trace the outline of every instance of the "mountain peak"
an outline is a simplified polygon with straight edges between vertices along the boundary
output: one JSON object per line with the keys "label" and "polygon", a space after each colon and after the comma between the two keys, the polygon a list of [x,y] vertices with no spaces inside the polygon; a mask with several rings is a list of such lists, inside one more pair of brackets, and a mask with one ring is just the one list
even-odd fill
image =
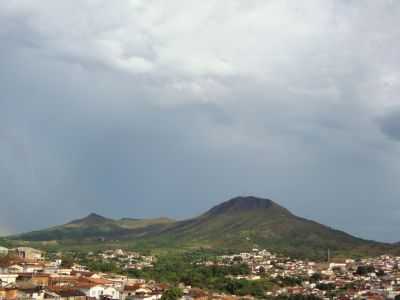
{"label": "mountain peak", "polygon": [[288,212],[286,209],[280,206],[270,199],[254,197],[255,196],[240,196],[231,199],[216,206],[209,210],[207,214],[216,215],[227,213],[238,213],[248,211],[253,211],[268,210],[273,208],[277,208],[283,211]]}
{"label": "mountain peak", "polygon": [[81,219],[75,220],[69,223],[70,224],[85,224],[89,225],[93,224],[104,223],[110,221],[112,221],[111,220],[105,217],[95,213],[91,213],[85,217]]}
{"label": "mountain peak", "polygon": [[90,213],[86,218],[87,219],[106,219],[106,218],[96,213],[92,213],[94,212]]}

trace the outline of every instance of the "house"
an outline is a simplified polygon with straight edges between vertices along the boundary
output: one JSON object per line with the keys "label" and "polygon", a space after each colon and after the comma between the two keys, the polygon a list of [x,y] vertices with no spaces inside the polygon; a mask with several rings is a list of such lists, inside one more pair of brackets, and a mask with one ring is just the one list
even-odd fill
{"label": "house", "polygon": [[16,280],[18,276],[17,274],[12,274],[6,273],[4,274],[0,274],[0,287],[6,287],[12,285],[16,283]]}
{"label": "house", "polygon": [[41,287],[29,286],[18,286],[17,289],[17,299],[44,299],[45,292],[44,291]]}
{"label": "house", "polygon": [[119,299],[120,297],[120,295],[119,290],[113,287],[106,287],[104,290],[103,297],[105,297],[109,299]]}
{"label": "house", "polygon": [[148,288],[140,288],[135,291],[135,294],[132,295],[126,298],[126,299],[137,300],[157,300],[161,298],[162,296],[162,294],[158,292],[155,292]]}
{"label": "house", "polygon": [[68,268],[60,268],[57,270],[57,274],[61,275],[65,275],[67,276],[72,274],[72,269]]}
{"label": "house", "polygon": [[95,273],[96,275],[96,273],[88,271],[73,270],[75,269],[71,270],[70,275],[80,277],[92,277]]}
{"label": "house", "polygon": [[105,297],[112,299],[119,299],[119,291],[115,288],[111,286],[101,285],[103,284],[98,284],[90,282],[78,282],[76,286],[76,288],[82,292],[88,297],[90,297],[98,299]]}
{"label": "house", "polygon": [[19,272],[17,281],[20,282],[29,282],[36,286],[47,287],[49,284],[50,275],[46,274],[23,273],[20,273]]}
{"label": "house", "polygon": [[9,287],[0,287],[0,299],[4,299],[11,300],[17,299],[17,288],[13,287],[7,288]]}
{"label": "house", "polygon": [[24,271],[24,267],[20,266],[22,265],[17,264],[13,264],[8,267],[8,272],[11,273],[22,273]]}
{"label": "house", "polygon": [[50,276],[49,281],[49,286],[50,288],[59,289],[65,289],[70,288],[75,286],[77,282],[77,277],[69,276]]}
{"label": "house", "polygon": [[44,265],[39,263],[25,263],[23,264],[24,272],[27,273],[32,273],[43,272],[44,268]]}
{"label": "house", "polygon": [[131,297],[131,296],[135,295],[136,291],[137,290],[142,286],[140,285],[142,284],[136,283],[132,285],[125,285],[121,293],[121,299],[124,300],[128,298],[129,300]]}
{"label": "house", "polygon": [[127,283],[128,277],[126,276],[113,274],[111,275],[105,275],[103,278],[110,281],[112,286],[118,289],[118,290],[122,290],[124,285]]}
{"label": "house", "polygon": [[44,298],[46,299],[67,300],[86,300],[86,294],[81,291],[77,289],[71,288],[67,288],[65,289],[50,289],[45,292]]}
{"label": "house", "polygon": [[13,249],[13,252],[19,257],[25,260],[41,260],[45,257],[43,257],[43,252],[39,250],[33,248],[27,247],[20,247]]}
{"label": "house", "polygon": [[129,285],[125,286],[123,292],[122,290],[121,299],[124,300],[156,300],[161,298],[162,294],[162,292],[160,292],[156,289],[152,289],[142,284],[135,284],[133,285]]}
{"label": "house", "polygon": [[[6,273],[10,272],[9,268],[14,265],[20,265],[20,263],[23,261],[19,258],[8,255],[4,257],[1,257],[0,260],[0,273]],[[23,270],[24,269],[20,266],[20,268],[19,272],[22,272]]]}

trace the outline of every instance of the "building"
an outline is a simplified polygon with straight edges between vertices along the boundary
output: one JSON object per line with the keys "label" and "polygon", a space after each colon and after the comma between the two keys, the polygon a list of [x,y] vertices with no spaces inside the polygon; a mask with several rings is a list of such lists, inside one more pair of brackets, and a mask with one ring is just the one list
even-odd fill
{"label": "building", "polygon": [[17,299],[43,299],[45,294],[45,292],[43,288],[34,286],[33,285],[31,286],[17,286]]}
{"label": "building", "polygon": [[86,300],[87,298],[85,294],[79,290],[71,288],[66,288],[64,289],[50,289],[45,292],[44,298],[46,299],[67,300]]}
{"label": "building", "polygon": [[27,247],[20,247],[13,249],[13,252],[19,257],[26,260],[41,260],[45,257],[43,257],[43,252],[39,250],[33,248]]}
{"label": "building", "polygon": [[17,292],[18,292],[17,288],[13,287],[7,288],[0,287],[0,299],[4,299],[11,300],[17,299]]}
{"label": "building", "polygon": [[19,273],[18,275],[18,279],[16,279],[20,282],[30,282],[36,286],[46,287],[49,286],[50,279],[50,275],[48,274],[44,274],[24,273]]}
{"label": "building", "polygon": [[18,276],[17,274],[12,274],[6,273],[4,274],[0,274],[0,287],[6,287],[12,285],[16,283],[16,280]]}
{"label": "building", "polygon": [[76,288],[82,292],[88,297],[99,299],[106,297],[112,299],[119,299],[119,291],[113,287],[92,283],[86,282],[88,283],[80,283],[76,285]]}
{"label": "building", "polygon": [[12,264],[14,265],[10,265],[7,269],[9,273],[22,273],[24,271],[24,267],[20,266],[22,265],[16,264]]}

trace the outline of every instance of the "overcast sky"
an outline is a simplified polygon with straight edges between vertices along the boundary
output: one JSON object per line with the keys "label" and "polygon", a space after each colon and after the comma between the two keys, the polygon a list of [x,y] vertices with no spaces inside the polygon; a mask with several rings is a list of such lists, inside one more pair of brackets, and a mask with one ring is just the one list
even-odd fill
{"label": "overcast sky", "polygon": [[400,241],[400,24],[400,1],[261,1],[236,0],[168,1],[134,0],[130,1],[88,0],[9,0],[0,3],[0,233],[13,233],[55,225],[94,212],[115,218],[168,216],[180,219],[197,215],[213,205],[238,195],[253,195],[272,199],[300,215],[365,238],[387,241]]}

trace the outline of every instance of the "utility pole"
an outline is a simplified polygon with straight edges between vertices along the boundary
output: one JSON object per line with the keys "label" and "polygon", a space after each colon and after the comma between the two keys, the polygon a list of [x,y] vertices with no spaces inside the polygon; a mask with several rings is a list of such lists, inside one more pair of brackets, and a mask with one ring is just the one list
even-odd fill
{"label": "utility pole", "polygon": [[327,260],[329,264],[330,262],[330,250],[328,247],[327,256]]}

